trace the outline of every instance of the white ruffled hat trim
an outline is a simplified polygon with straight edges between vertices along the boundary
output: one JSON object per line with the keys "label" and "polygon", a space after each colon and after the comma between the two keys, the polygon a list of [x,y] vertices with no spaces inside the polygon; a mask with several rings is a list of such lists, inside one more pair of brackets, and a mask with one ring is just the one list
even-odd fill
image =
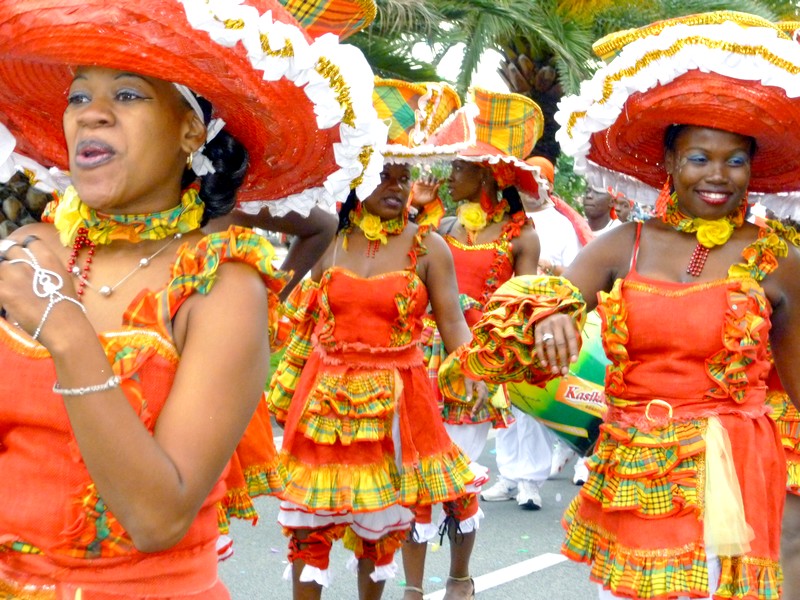
{"label": "white ruffled hat trim", "polygon": [[33,186],[42,191],[49,193],[56,191],[63,192],[71,183],[67,174],[55,167],[48,169],[29,158],[14,152],[16,145],[16,140],[9,130],[0,122],[0,183],[7,183],[15,173],[20,172],[25,174]]}
{"label": "white ruffled hat trim", "polygon": [[[631,42],[608,64],[600,68],[592,78],[582,83],[579,94],[562,98],[555,119],[560,126],[556,138],[563,152],[573,157],[575,172],[585,176],[591,184],[609,187],[641,203],[653,204],[659,191],[630,176],[601,167],[587,158],[592,134],[602,131],[613,125],[622,113],[625,103],[634,93],[643,92],[672,81],[690,71],[698,69],[745,81],[755,81],[782,89],[791,98],[800,96],[800,70],[793,74],[777,64],[784,60],[787,65],[800,65],[797,42],[779,37],[775,29],[763,27],[748,27],[746,36],[742,34],[744,28],[731,21],[719,24],[701,25],[678,24],[664,29],[659,33]],[[760,201],[782,216],[800,215],[800,191],[777,194],[751,194],[754,200]],[[703,38],[726,44],[765,49],[778,59],[773,62],[756,53],[743,54],[692,42],[691,38]],[[649,60],[648,52],[673,49],[665,59]],[[607,88],[612,92],[604,100]],[[627,69],[631,74],[622,75]]]}

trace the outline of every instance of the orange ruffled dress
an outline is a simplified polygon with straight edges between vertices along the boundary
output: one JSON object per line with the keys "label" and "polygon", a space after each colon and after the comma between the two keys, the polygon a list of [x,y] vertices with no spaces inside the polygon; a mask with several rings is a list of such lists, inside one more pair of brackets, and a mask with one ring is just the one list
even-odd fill
{"label": "orange ruffled dress", "polygon": [[[453,257],[460,296],[460,302],[467,324],[471,328],[480,319],[487,302],[494,292],[514,275],[512,247],[513,239],[519,236],[527,220],[525,213],[517,213],[504,225],[498,238],[491,242],[471,245],[463,243],[448,234],[442,236],[449,248]],[[466,401],[448,387],[444,387],[445,395],[441,394],[438,379],[438,371],[447,354],[431,314],[425,317],[425,328],[422,336],[430,380],[438,400],[442,405],[443,420],[450,425],[471,424],[491,422],[494,427],[505,427],[512,418],[509,408],[496,407],[490,401],[474,417],[471,413],[473,407],[471,402]],[[492,388],[489,393],[492,397],[497,389]]]}
{"label": "orange ruffled dress", "polygon": [[[780,533],[786,471],[780,436],[765,406],[771,307],[759,282],[777,266],[776,256],[786,255],[786,242],[773,230],[765,230],[743,253],[746,262],[732,266],[727,278],[708,283],[682,284],[650,280],[634,270],[599,297],[604,346],[611,363],[606,374],[606,396],[610,407],[594,454],[588,460],[589,478],[566,512],[563,521],[567,534],[562,550],[570,559],[591,564],[591,578],[616,595],[641,599],[669,599],[684,596],[720,599],[776,600],[780,594],[782,575],[779,559]],[[557,310],[569,313],[580,323],[579,293],[561,278],[513,278],[491,303],[483,320],[476,326],[474,346],[443,366],[445,372],[455,371],[457,358],[469,374],[503,380],[545,381],[549,375],[532,352],[535,322]],[[734,556],[717,550],[722,573],[717,589],[708,590],[707,546],[733,526],[731,522],[712,528],[721,488],[732,481],[738,484],[742,501],[738,514],[753,531],[748,548]],[[712,468],[712,459],[722,454],[712,432],[719,424],[728,436],[731,475],[722,478]],[[663,319],[666,314],[682,318]],[[510,373],[503,379],[504,365]]]}
{"label": "orange ruffled dress", "polygon": [[[0,511],[0,598],[74,599],[79,590],[83,600],[123,600],[146,597],[154,598],[218,600],[230,597],[217,575],[217,504],[226,493],[222,477],[209,495],[184,539],[170,550],[144,554],[135,549],[129,537],[98,494],[81,459],[61,398],[51,391],[57,375],[47,350],[8,322],[0,318],[0,365],[15,376],[0,378],[0,471],[3,475],[4,497]],[[147,428],[153,432],[181,359],[171,337],[171,320],[184,301],[194,293],[207,293],[212,289],[218,265],[231,261],[247,263],[260,272],[271,296],[283,287],[285,278],[273,271],[270,260],[274,253],[268,242],[248,230],[232,228],[227,232],[206,236],[194,247],[182,246],[173,268],[168,286],[156,292],[145,291],[130,305],[119,330],[99,334],[115,374],[122,378],[122,389]],[[273,449],[274,462],[263,470],[276,485],[282,483]]]}
{"label": "orange ruffled dress", "polygon": [[[362,549],[358,538],[373,540],[391,531],[399,533],[390,547],[379,549],[377,565],[387,564],[413,519],[410,511],[391,512],[392,507],[410,507],[450,501],[464,494],[465,485],[473,478],[467,460],[446,434],[430,387],[419,342],[428,299],[427,290],[416,273],[416,256],[424,250],[419,237],[411,254],[410,268],[365,279],[336,265],[324,273],[319,284],[308,281],[294,291],[283,311],[296,326],[273,379],[269,397],[271,409],[279,421],[285,421],[284,440],[280,456],[288,475],[279,521],[289,530],[335,523],[338,527],[329,531],[327,543],[344,535],[346,545],[358,554]],[[351,516],[384,511],[387,521],[371,523],[371,533],[362,526],[353,528]],[[302,556],[306,564],[327,571],[327,557]]]}

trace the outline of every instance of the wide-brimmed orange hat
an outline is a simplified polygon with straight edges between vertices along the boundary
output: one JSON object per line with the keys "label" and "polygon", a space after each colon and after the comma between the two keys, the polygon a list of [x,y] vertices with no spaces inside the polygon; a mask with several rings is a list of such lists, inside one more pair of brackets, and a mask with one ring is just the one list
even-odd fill
{"label": "wide-brimmed orange hat", "polygon": [[664,133],[671,124],[682,124],[720,129],[755,138],[757,149],[752,162],[749,192],[757,199],[780,202],[788,209],[800,198],[800,114],[800,53],[792,40],[772,24],[757,17],[740,13],[721,12],[700,14],[661,22],[649,26],[608,36],[594,46],[599,55],[614,58],[581,86],[580,94],[563,98],[556,117],[560,127],[556,137],[563,151],[575,158],[575,171],[586,175],[591,185],[614,189],[639,202],[653,202],[667,177],[664,167]]}
{"label": "wide-brimmed orange hat", "polygon": [[[465,114],[463,119],[456,119],[431,138],[430,142],[436,144],[452,144],[456,142],[466,144],[466,148],[458,152],[458,159],[483,164],[491,169],[500,188],[516,185],[518,173],[526,173],[533,177],[533,182],[547,184],[539,171],[539,167],[525,162],[543,133],[543,117],[541,109],[533,100],[520,94],[495,92],[480,88],[472,88],[469,93],[470,101],[468,105],[474,106],[471,112],[474,117],[474,138],[472,128],[462,126],[462,122],[469,117]],[[533,195],[546,197],[546,188]]]}
{"label": "wide-brimmed orange hat", "polygon": [[[15,151],[47,167],[68,168],[61,122],[74,66],[93,65],[133,72],[181,84],[209,100],[228,131],[243,143],[251,155],[248,175],[239,193],[240,203],[284,200],[277,212],[294,209],[303,212],[320,202],[333,206],[336,200],[344,200],[352,187],[364,198],[379,180],[383,160],[376,148],[385,143],[386,127],[378,118],[372,103],[373,75],[360,50],[340,43],[333,34],[313,39],[277,0],[138,0],[132,3],[103,0],[0,0],[0,121],[16,139]],[[371,2],[353,2],[364,10],[346,20],[349,24],[364,18]],[[8,153],[0,155],[0,164],[8,163]],[[301,3],[324,7],[324,1]],[[324,26],[335,29],[335,17]],[[8,147],[7,135],[0,149]]]}
{"label": "wide-brimmed orange hat", "polygon": [[404,163],[427,164],[453,158],[457,151],[466,147],[464,143],[451,145],[446,147],[429,143],[429,139],[446,123],[450,122],[456,112],[461,106],[461,101],[455,89],[446,83],[438,82],[409,82],[401,80],[376,77],[373,95],[373,102],[379,118],[383,119],[389,126],[387,145],[380,149],[385,161],[395,163]]}

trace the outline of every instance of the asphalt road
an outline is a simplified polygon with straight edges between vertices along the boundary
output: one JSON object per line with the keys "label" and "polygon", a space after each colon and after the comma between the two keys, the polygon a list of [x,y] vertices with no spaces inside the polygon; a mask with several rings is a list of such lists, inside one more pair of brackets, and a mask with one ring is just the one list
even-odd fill
{"label": "asphalt road", "polygon": [[[593,599],[597,597],[594,586],[588,582],[588,567],[567,561],[559,552],[563,532],[560,523],[562,513],[579,488],[571,483],[572,461],[561,473],[542,487],[543,507],[541,511],[524,511],[514,502],[481,502],[486,517],[481,524],[471,564],[479,600],[558,600]],[[235,554],[220,565],[221,577],[231,591],[233,600],[282,600],[291,598],[291,584],[281,578],[286,566],[287,541],[276,522],[278,501],[272,498],[261,498],[256,500],[261,518],[256,526],[241,522],[234,522],[231,529],[235,542]],[[350,554],[339,543],[334,548],[331,559],[334,578],[332,585],[323,592],[323,598],[338,599],[357,599],[355,575],[344,568]],[[425,587],[427,600],[440,600],[448,570],[448,543],[446,539],[444,547],[429,545]],[[399,600],[402,596],[403,575],[400,567],[397,579],[388,582],[383,597],[388,600]],[[480,462],[495,471],[494,441],[490,440]]]}

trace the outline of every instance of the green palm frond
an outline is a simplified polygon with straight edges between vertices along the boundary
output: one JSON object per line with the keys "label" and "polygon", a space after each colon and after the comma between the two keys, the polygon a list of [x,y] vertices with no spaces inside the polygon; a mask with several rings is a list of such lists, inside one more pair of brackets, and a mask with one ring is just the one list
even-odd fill
{"label": "green palm frond", "polygon": [[414,42],[411,36],[395,36],[388,38],[376,35],[357,34],[348,38],[347,42],[360,48],[366,57],[375,74],[383,78],[399,79],[409,81],[438,81],[442,78],[438,75],[435,62],[426,62],[414,57],[411,52]]}
{"label": "green palm frond", "polygon": [[436,35],[440,33],[439,29],[443,20],[441,13],[436,8],[436,2],[431,3],[425,0],[376,0],[377,10],[377,16],[375,20],[365,33],[370,33],[382,37],[396,36],[399,32],[406,33],[416,33],[424,35]]}

